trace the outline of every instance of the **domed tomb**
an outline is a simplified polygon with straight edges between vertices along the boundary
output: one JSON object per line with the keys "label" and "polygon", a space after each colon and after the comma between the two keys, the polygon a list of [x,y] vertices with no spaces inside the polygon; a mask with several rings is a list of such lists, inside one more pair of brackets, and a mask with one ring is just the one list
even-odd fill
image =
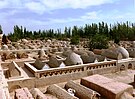
{"label": "domed tomb", "polygon": [[8,46],[4,44],[5,45],[2,45],[1,49],[4,50],[8,50]]}
{"label": "domed tomb", "polygon": [[38,51],[39,58],[42,57],[46,56],[45,55],[45,53],[43,49],[42,49]]}
{"label": "domed tomb", "polygon": [[82,50],[77,50],[73,52],[77,53],[76,54],[80,55],[80,56],[83,61],[83,63],[93,63],[96,57],[95,56],[93,52],[92,51]]}
{"label": "domed tomb", "polygon": [[129,54],[127,50],[123,47],[119,46],[117,50],[119,51],[117,52],[120,52],[122,54],[123,58],[129,58]]}
{"label": "domed tomb", "polygon": [[57,60],[57,59],[55,55],[49,55],[49,60],[48,64],[50,68],[56,68],[60,66],[61,62]]}
{"label": "domed tomb", "polygon": [[73,52],[71,50],[67,50],[68,51],[64,51],[62,54],[63,56],[67,57],[69,57],[67,56]]}
{"label": "domed tomb", "polygon": [[119,53],[117,49],[106,49],[102,50],[102,51],[101,55],[108,58],[113,59],[117,59],[115,60],[119,59],[122,59],[122,54],[120,52]]}
{"label": "domed tomb", "polygon": [[20,52],[22,51],[18,52],[17,53],[17,58],[21,59],[22,58],[28,58],[28,54],[25,52]]}
{"label": "domed tomb", "polygon": [[70,54],[69,54],[65,61],[65,64],[68,66],[74,65],[83,64],[83,62],[80,56],[80,55],[77,54],[73,52]]}
{"label": "domed tomb", "polygon": [[13,52],[6,51],[8,52],[4,52],[1,56],[1,58],[3,61],[6,60],[11,59],[15,59],[16,57],[14,53],[13,55]]}
{"label": "domed tomb", "polygon": [[35,68],[39,70],[41,70],[45,65],[45,63],[44,63],[38,59],[36,59],[36,61],[34,63]]}
{"label": "domed tomb", "polygon": [[15,50],[15,47],[10,44],[8,44],[8,48],[11,50]]}
{"label": "domed tomb", "polygon": [[25,39],[20,40],[24,43],[28,43],[28,41],[29,40]]}
{"label": "domed tomb", "polygon": [[89,55],[96,55],[91,51],[85,50],[85,52]]}
{"label": "domed tomb", "polygon": [[133,45],[132,45],[135,49],[135,41],[132,42]]}
{"label": "domed tomb", "polygon": [[82,55],[88,55],[87,52],[86,52],[83,50],[75,50],[74,52],[77,54],[81,56]]}
{"label": "domed tomb", "polygon": [[84,64],[89,63],[93,63],[96,58],[95,55],[91,55],[91,56],[87,54],[82,54],[81,56],[81,60],[82,59]]}
{"label": "domed tomb", "polygon": [[127,48],[126,50],[128,51],[129,55],[129,57],[135,58],[135,48]]}

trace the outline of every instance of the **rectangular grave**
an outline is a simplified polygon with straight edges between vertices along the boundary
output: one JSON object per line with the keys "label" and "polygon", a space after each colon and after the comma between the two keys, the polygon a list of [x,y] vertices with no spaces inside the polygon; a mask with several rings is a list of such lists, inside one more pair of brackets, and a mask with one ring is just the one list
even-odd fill
{"label": "rectangular grave", "polygon": [[133,87],[130,85],[124,83],[118,82],[114,80],[108,78],[101,75],[100,75],[96,74],[98,75],[88,76],[90,77],[85,77],[81,79],[81,84],[96,91],[100,93],[101,95],[102,96],[107,99],[120,99],[120,98],[123,93],[123,92],[127,92],[131,94],[133,93]]}

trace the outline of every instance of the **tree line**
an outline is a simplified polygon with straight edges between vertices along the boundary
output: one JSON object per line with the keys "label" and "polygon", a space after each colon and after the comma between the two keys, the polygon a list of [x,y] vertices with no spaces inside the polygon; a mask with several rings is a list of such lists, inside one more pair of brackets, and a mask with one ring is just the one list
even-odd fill
{"label": "tree line", "polygon": [[[14,26],[13,33],[10,33],[7,35],[10,40],[12,41],[16,41],[20,39],[26,38],[27,39],[38,39],[53,38],[60,39],[71,38],[74,43],[79,43],[75,41],[80,39],[78,38],[87,38],[91,41],[93,41],[93,39],[96,39],[100,41],[99,39],[103,39],[104,42],[104,39],[113,40],[117,43],[121,40],[131,40],[129,41],[135,40],[135,23],[133,23],[126,21],[128,22],[123,22],[119,23],[119,22],[112,24],[108,24],[104,22],[95,23],[89,24],[85,24],[85,26],[79,26],[81,27],[76,26],[70,27],[65,27],[64,31],[62,33],[61,29],[54,30],[54,29],[45,30],[31,31],[27,30],[26,27],[18,26],[19,25]],[[2,32],[2,29],[0,25],[0,32]],[[101,38],[102,37],[104,38]]]}

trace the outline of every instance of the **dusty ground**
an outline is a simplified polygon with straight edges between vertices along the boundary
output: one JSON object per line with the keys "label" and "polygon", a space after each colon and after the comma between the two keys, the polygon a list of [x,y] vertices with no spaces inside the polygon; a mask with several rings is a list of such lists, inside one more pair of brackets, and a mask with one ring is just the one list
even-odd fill
{"label": "dusty ground", "polygon": [[128,70],[114,73],[104,74],[104,76],[115,80],[121,82],[129,84],[129,83],[133,83],[134,81],[135,70],[129,70],[131,69]]}

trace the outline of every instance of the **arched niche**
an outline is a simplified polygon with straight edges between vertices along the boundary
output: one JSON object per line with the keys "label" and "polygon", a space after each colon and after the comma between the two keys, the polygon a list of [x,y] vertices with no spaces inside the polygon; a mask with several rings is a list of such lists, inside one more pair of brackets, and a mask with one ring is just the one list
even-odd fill
{"label": "arched niche", "polygon": [[128,69],[132,69],[132,64],[130,62],[128,65]]}
{"label": "arched niche", "polygon": [[126,69],[125,65],[121,65],[120,67],[120,71],[122,71]]}

